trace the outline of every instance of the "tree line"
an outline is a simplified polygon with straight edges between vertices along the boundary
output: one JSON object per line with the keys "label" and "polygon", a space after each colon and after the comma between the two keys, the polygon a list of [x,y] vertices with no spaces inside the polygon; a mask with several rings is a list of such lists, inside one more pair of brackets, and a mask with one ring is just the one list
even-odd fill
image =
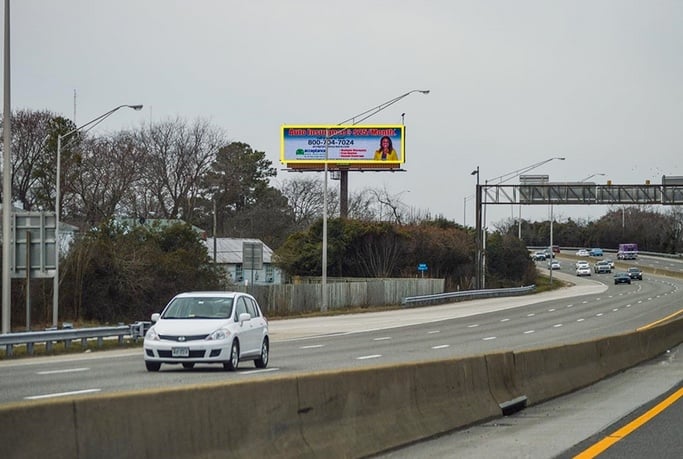
{"label": "tree line", "polygon": [[[552,230],[554,244],[570,247],[617,249],[620,243],[636,242],[640,250],[668,254],[680,253],[683,246],[683,209],[678,206],[661,207],[632,205],[634,206],[612,207],[601,218],[591,221],[587,220],[561,219],[553,222]],[[522,219],[521,232],[518,221],[508,219],[496,224],[496,230],[506,234],[520,235],[527,246],[548,246],[550,239],[550,221],[533,222]]]}
{"label": "tree line", "polygon": [[[321,276],[322,226],[324,183],[320,173],[299,173],[280,180],[265,152],[255,150],[246,143],[230,141],[225,131],[200,118],[191,122],[180,118],[142,124],[135,128],[97,136],[80,131],[63,140],[61,151],[61,220],[79,227],[79,234],[68,253],[60,261],[60,310],[65,320],[117,323],[146,319],[179,290],[227,288],[225,277],[214,269],[195,226],[216,237],[258,238],[275,250],[275,260],[288,276]],[[401,194],[370,188],[350,193],[347,219],[339,218],[338,189],[331,186],[328,190],[328,276],[349,277],[416,277],[418,264],[428,264],[427,276],[445,278],[448,290],[473,288],[475,241],[474,230],[424,210],[409,207],[401,201]],[[55,211],[57,137],[77,128],[72,121],[48,111],[22,110],[12,113],[12,197],[17,206],[29,211]],[[630,207],[612,211],[593,223],[569,220],[554,222],[554,240],[563,245],[612,247],[621,242],[638,242],[644,251],[677,251],[681,244],[681,213],[676,208],[660,213],[652,209]],[[518,239],[515,221],[502,221],[487,238],[487,287],[529,285],[537,276],[526,247],[548,245],[549,222],[522,222],[522,240]],[[50,322],[52,281],[31,283],[32,315],[36,322]],[[16,279],[12,292],[12,325],[17,326],[24,316],[25,294],[22,281]],[[159,227],[121,225],[122,218],[180,221],[184,224]]]}

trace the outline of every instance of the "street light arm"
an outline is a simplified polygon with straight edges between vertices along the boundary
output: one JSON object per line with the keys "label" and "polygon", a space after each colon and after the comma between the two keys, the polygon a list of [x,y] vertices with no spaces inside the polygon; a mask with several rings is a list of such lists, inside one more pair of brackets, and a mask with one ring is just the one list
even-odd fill
{"label": "street light arm", "polygon": [[579,181],[584,182],[596,176],[604,176],[607,174],[603,173],[595,173],[591,175]]}
{"label": "street light arm", "polygon": [[[413,93],[418,92],[425,94],[429,94],[430,90],[421,90],[415,89],[401,95],[381,104],[380,105],[365,111],[337,124],[344,125],[349,123],[350,121],[352,125],[357,124],[371,117]],[[362,118],[356,121],[358,117],[362,117]]]}
{"label": "street light arm", "polygon": [[80,126],[60,136],[63,139],[80,131],[86,128],[90,128],[94,127],[115,112],[122,108],[131,108],[137,111],[141,110],[144,106],[140,104],[138,105],[129,105],[125,104],[114,108],[107,112]]}
{"label": "street light arm", "polygon": [[513,178],[530,171],[547,163],[554,160],[565,160],[565,157],[553,157],[533,164],[517,170],[502,175],[491,179],[487,180],[487,183],[497,182],[497,184],[501,184]]}

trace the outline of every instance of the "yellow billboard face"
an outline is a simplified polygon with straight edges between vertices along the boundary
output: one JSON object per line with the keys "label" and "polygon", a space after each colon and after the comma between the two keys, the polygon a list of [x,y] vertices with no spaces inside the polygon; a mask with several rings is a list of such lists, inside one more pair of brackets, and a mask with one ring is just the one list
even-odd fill
{"label": "yellow billboard face", "polygon": [[367,166],[372,168],[381,167],[393,168],[398,167],[405,162],[405,125],[352,125],[348,126],[342,125],[329,126],[313,125],[284,125],[281,129],[281,162],[289,166],[304,166],[309,165],[313,167],[326,164],[339,166],[360,167]]}

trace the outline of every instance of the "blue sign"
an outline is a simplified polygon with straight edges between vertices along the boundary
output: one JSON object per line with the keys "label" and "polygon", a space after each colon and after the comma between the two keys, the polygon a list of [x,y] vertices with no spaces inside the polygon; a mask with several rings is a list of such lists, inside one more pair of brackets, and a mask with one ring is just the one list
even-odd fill
{"label": "blue sign", "polygon": [[418,271],[427,271],[428,268],[426,263],[420,263],[418,266]]}

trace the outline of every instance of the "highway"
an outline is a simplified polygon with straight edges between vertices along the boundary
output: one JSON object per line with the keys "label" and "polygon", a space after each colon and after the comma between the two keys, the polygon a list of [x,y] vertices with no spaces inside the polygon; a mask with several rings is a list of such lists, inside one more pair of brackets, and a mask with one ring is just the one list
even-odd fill
{"label": "highway", "polygon": [[639,255],[636,260],[619,261],[619,263],[623,263],[623,265],[634,266],[638,266],[642,268],[647,268],[665,270],[679,273],[683,273],[683,260],[679,259],[670,259],[643,255]]}
{"label": "highway", "polygon": [[[1,362],[0,366],[3,376],[0,382],[0,403],[49,398],[70,395],[113,392],[208,383],[233,378],[262,378],[278,375],[427,360],[481,354],[504,350],[518,350],[545,347],[631,331],[677,312],[683,296],[679,281],[648,279],[627,285],[612,285],[610,275],[594,276],[590,279],[571,277],[578,286],[526,297],[480,300],[431,307],[319,318],[271,321],[271,360],[267,370],[256,370],[251,363],[244,363],[236,373],[224,372],[220,366],[199,365],[190,372],[178,366],[164,365],[159,373],[151,374],[145,370],[139,349]],[[606,279],[607,285],[595,279]]]}
{"label": "highway", "polygon": [[[199,387],[203,384],[234,378],[266,378],[278,375],[438,359],[507,350],[519,350],[551,346],[631,331],[677,313],[681,308],[683,293],[680,281],[649,276],[643,281],[635,281],[630,285],[613,285],[610,275],[594,275],[589,278],[578,278],[565,272],[556,272],[555,277],[574,281],[576,286],[526,297],[480,300],[437,306],[401,310],[307,319],[272,320],[270,324],[272,341],[270,366],[265,370],[257,370],[250,364],[245,364],[234,374],[215,366],[198,366],[190,371],[174,366],[163,366],[160,373],[149,373],[145,370],[140,349],[114,351],[0,362],[0,404],[29,400],[44,400],[93,394],[188,386]],[[572,438],[572,443],[554,453],[559,453],[601,430],[595,429]],[[530,416],[531,410],[549,406],[544,405],[523,410],[524,416]],[[644,403],[664,392],[658,392]]]}

